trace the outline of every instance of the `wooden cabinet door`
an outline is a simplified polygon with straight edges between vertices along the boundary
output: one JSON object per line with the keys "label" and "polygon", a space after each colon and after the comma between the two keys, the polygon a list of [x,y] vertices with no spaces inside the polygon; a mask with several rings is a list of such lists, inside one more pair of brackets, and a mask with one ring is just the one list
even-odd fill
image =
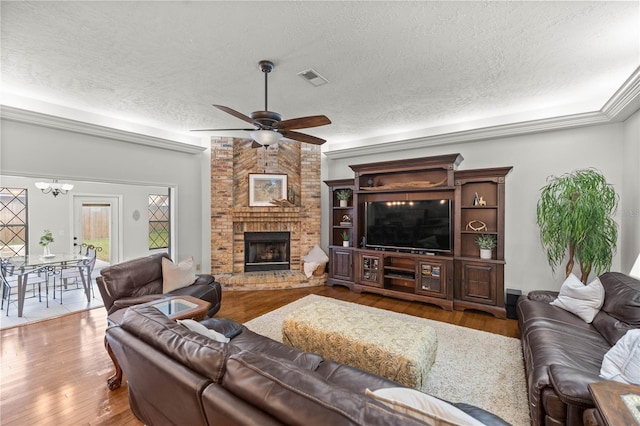
{"label": "wooden cabinet door", "polygon": [[446,297],[447,273],[445,264],[441,262],[425,262],[421,261],[417,263],[416,279],[416,293],[439,297]]}
{"label": "wooden cabinet door", "polygon": [[378,287],[382,287],[383,277],[383,261],[382,256],[359,253],[358,256],[358,284],[373,286]]}
{"label": "wooden cabinet door", "polygon": [[336,248],[331,248],[331,274],[332,278],[348,281],[353,281],[353,252],[349,249]]}
{"label": "wooden cabinet door", "polygon": [[498,301],[497,292],[498,283],[497,281],[499,265],[490,263],[467,261],[461,261],[459,265],[460,271],[459,294],[456,294],[456,298],[465,301],[496,306]]}

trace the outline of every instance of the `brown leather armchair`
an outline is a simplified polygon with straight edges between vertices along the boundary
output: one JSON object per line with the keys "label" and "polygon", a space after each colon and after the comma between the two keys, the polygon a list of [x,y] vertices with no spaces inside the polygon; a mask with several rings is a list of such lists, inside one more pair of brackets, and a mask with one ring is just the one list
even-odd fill
{"label": "brown leather armchair", "polygon": [[161,253],[116,264],[102,269],[96,281],[107,311],[108,316],[120,309],[159,299],[168,295],[189,295],[211,303],[211,307],[207,314],[210,318],[221,308],[221,287],[212,275],[207,274],[197,275],[196,281],[191,285],[174,290],[163,295],[162,258],[170,259],[167,253]]}

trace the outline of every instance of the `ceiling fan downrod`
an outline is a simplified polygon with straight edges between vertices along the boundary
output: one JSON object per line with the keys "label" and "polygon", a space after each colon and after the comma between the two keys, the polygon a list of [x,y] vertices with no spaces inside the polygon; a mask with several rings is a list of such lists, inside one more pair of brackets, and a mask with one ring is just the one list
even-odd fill
{"label": "ceiling fan downrod", "polygon": [[265,104],[264,111],[268,111],[268,74],[273,70],[274,66],[273,62],[267,60],[263,60],[259,62],[260,69],[264,73],[265,77]]}

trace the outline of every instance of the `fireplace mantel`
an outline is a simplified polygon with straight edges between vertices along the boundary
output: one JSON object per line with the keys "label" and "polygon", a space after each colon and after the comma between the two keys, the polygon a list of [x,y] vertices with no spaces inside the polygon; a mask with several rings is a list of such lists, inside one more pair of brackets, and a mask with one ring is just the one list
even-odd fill
{"label": "fireplace mantel", "polygon": [[295,206],[297,207],[237,207],[232,209],[233,222],[272,222],[285,220],[296,221],[300,220],[300,214],[303,208]]}

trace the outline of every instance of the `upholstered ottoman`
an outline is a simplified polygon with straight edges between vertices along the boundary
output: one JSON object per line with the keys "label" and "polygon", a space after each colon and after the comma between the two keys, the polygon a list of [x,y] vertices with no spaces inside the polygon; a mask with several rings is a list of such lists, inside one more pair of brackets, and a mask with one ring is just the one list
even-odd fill
{"label": "upholstered ottoman", "polygon": [[343,363],[381,376],[413,388],[420,389],[425,382],[429,371],[435,360],[437,347],[437,335],[432,328],[401,319],[329,301],[319,301],[303,307],[293,312],[284,319],[282,327],[283,342],[299,349],[317,353],[328,359]]}

